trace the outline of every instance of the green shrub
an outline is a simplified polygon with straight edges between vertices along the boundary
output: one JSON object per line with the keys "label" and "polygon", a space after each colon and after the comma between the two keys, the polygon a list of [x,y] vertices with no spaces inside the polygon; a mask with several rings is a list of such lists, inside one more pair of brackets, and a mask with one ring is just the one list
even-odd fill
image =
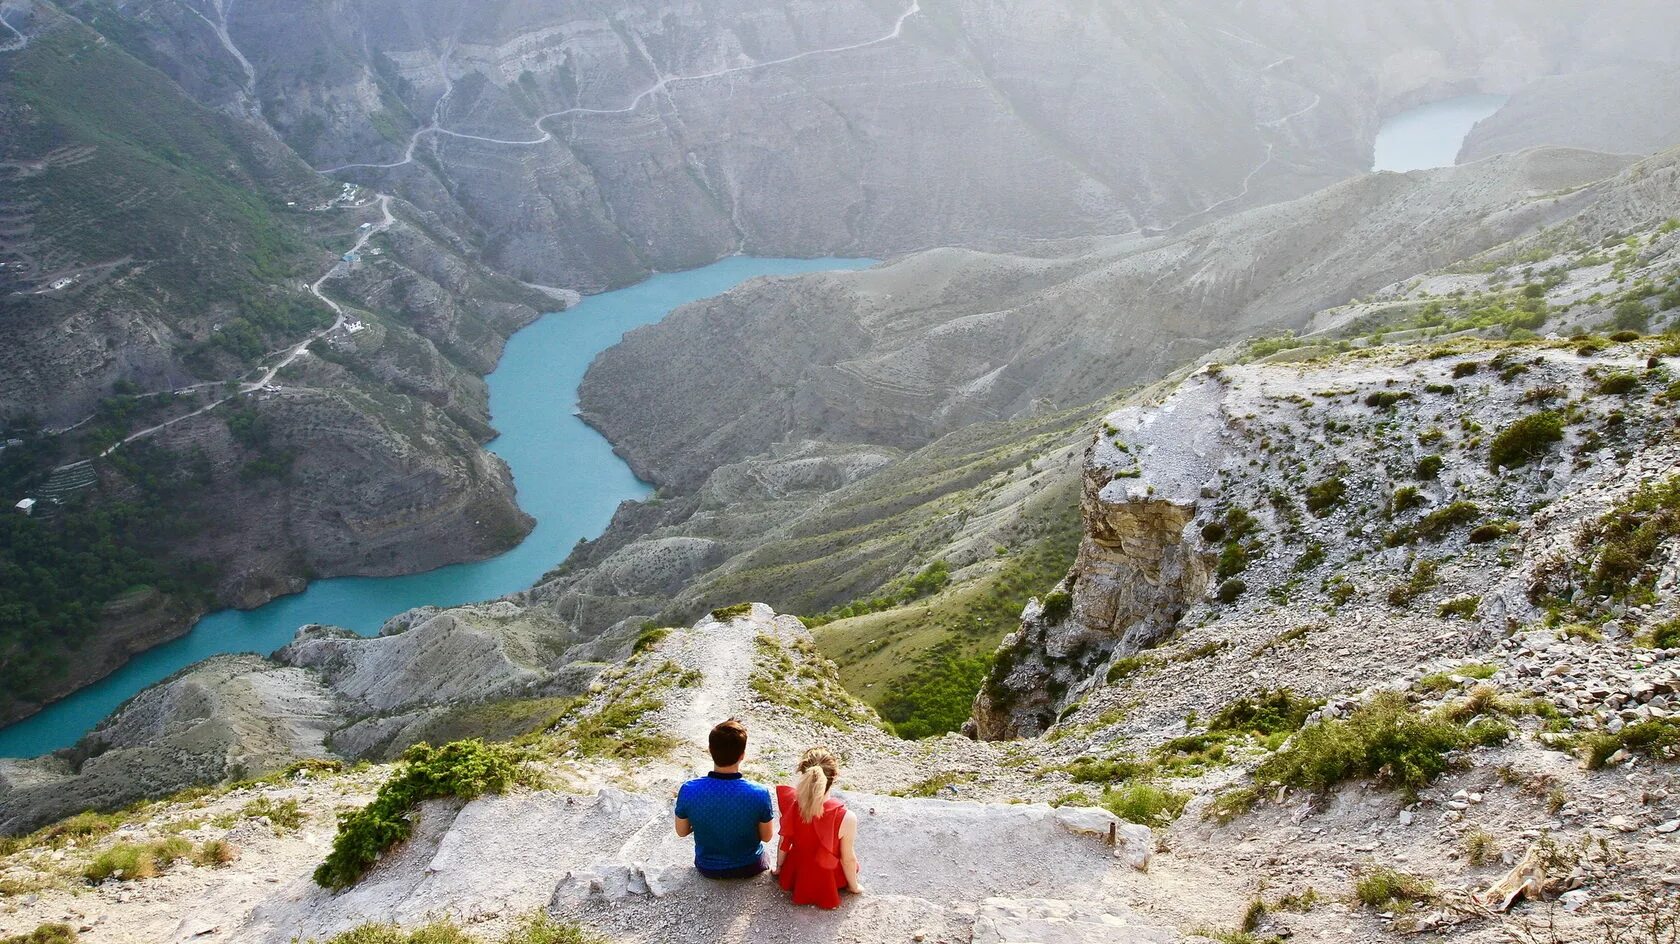
{"label": "green shrub", "polygon": [[1108,757],[1081,756],[1064,767],[1074,782],[1085,783],[1117,783],[1146,775],[1152,770],[1149,764],[1126,756],[1121,755]]}
{"label": "green shrub", "polygon": [[1481,366],[1480,362],[1472,361],[1465,361],[1457,364],[1452,368],[1451,376],[1456,379],[1461,379],[1472,375],[1478,372]]}
{"label": "green shrub", "polygon": [[1433,511],[1422,517],[1412,529],[1413,533],[1431,541],[1439,541],[1453,530],[1469,524],[1479,518],[1482,512],[1480,506],[1472,501],[1460,500]]}
{"label": "green shrub", "polygon": [[1437,479],[1444,465],[1444,458],[1439,455],[1426,455],[1420,459],[1416,467],[1414,477],[1421,481],[1432,481]]}
{"label": "green shrub", "polygon": [[1390,497],[1388,512],[1391,515],[1399,514],[1422,505],[1425,500],[1420,491],[1414,486],[1407,485],[1396,488]]}
{"label": "green shrub", "polygon": [[1262,736],[1293,732],[1299,729],[1308,715],[1323,705],[1322,701],[1298,696],[1287,687],[1263,692],[1255,696],[1239,698],[1227,704],[1209,719],[1208,730],[1214,732],[1236,732]]}
{"label": "green shrub", "polygon": [[1468,542],[1475,544],[1493,542],[1520,529],[1515,523],[1503,521],[1481,524],[1469,532]]}
{"label": "green shrub", "polygon": [[710,614],[713,619],[720,622],[726,622],[749,615],[752,610],[752,603],[740,603],[723,607],[712,610]]}
{"label": "green shrub", "polygon": [[1345,495],[1347,486],[1345,480],[1338,475],[1320,481],[1308,487],[1305,491],[1305,504],[1309,511],[1319,517],[1325,517],[1341,503]]}
{"label": "green shrub", "polygon": [[28,933],[0,938],[0,944],[75,944],[79,940],[76,930],[67,924],[56,923],[42,925]]}
{"label": "green shrub", "polygon": [[1636,591],[1650,592],[1654,588],[1655,575],[1652,565],[1667,542],[1680,534],[1680,474],[1658,482],[1647,484],[1582,530],[1580,547],[1587,552],[1588,565],[1585,584],[1586,592],[1597,597],[1625,598]]}
{"label": "green shrub", "polygon": [[1064,591],[1056,590],[1046,594],[1042,602],[1042,611],[1044,619],[1052,624],[1059,624],[1071,613],[1072,605],[1072,595]]}
{"label": "green shrub", "polygon": [[1137,654],[1116,659],[1110,666],[1106,675],[1107,684],[1113,684],[1137,672],[1156,664],[1157,660],[1147,655]]}
{"label": "green shrub", "polygon": [[1640,379],[1636,374],[1625,371],[1617,371],[1606,375],[1599,380],[1598,391],[1603,394],[1614,395],[1624,395],[1637,389],[1640,385]]}
{"label": "green shrub", "polygon": [[1490,445],[1489,464],[1491,468],[1518,468],[1544,455],[1552,445],[1562,440],[1564,424],[1561,415],[1550,411],[1543,411],[1519,419],[1498,434]]}
{"label": "green shrub", "polygon": [[1205,810],[1204,819],[1222,823],[1228,823],[1250,811],[1260,800],[1259,792],[1251,787],[1237,787],[1218,794]]}
{"label": "green shrub", "polygon": [[1399,872],[1391,868],[1382,867],[1371,870],[1357,879],[1354,888],[1355,895],[1362,904],[1377,910],[1403,910],[1413,904],[1424,903],[1434,900],[1435,894],[1433,885],[1425,879]]}
{"label": "green shrub", "polygon": [[1319,566],[1327,558],[1327,551],[1325,545],[1318,541],[1314,540],[1309,542],[1306,548],[1292,566],[1292,570],[1297,573],[1305,573]]}
{"label": "green shrub", "polygon": [[1644,638],[1643,642],[1651,648],[1661,649],[1680,648],[1680,618],[1675,618],[1654,626]]}
{"label": "green shrub", "polygon": [[1413,395],[1409,392],[1397,391],[1376,391],[1367,395],[1364,400],[1365,405],[1378,409],[1390,409],[1400,402],[1405,400],[1412,399]]}
{"label": "green shrub", "polygon": [[438,921],[406,931],[396,924],[365,924],[340,933],[329,939],[326,944],[479,944],[454,924]]}
{"label": "green shrub", "polygon": [[475,740],[454,742],[438,748],[419,743],[404,753],[402,766],[383,784],[367,807],[341,815],[332,850],[314,874],[314,880],[323,887],[341,889],[354,885],[386,850],[406,839],[412,829],[411,812],[424,800],[448,797],[471,799],[488,792],[502,792],[523,779],[521,770],[522,754],[510,745],[490,745]]}
{"label": "green shrub", "polygon": [[1467,726],[1454,722],[1441,713],[1422,714],[1411,707],[1401,693],[1383,692],[1353,711],[1348,718],[1327,720],[1303,728],[1287,745],[1261,763],[1255,773],[1257,781],[1320,791],[1352,778],[1369,777],[1410,789],[1422,788],[1447,769],[1450,752],[1488,743],[1503,736],[1503,728],[1486,721]]}
{"label": "green shrub", "polygon": [[1465,596],[1442,603],[1439,608],[1438,612],[1441,617],[1451,617],[1468,620],[1473,618],[1478,610],[1481,600],[1481,596]]}
{"label": "green shrub", "polygon": [[1229,604],[1235,602],[1247,589],[1245,582],[1239,578],[1232,578],[1221,583],[1216,592],[1217,599],[1223,603]]}
{"label": "green shrub", "polygon": [[638,655],[651,649],[666,639],[670,635],[670,630],[650,621],[642,624],[637,636],[632,644],[631,651],[632,656]]}
{"label": "green shrub", "polygon": [[1226,542],[1222,548],[1216,564],[1215,579],[1222,582],[1236,576],[1246,570],[1250,562],[1249,554],[1245,546],[1236,540]]}
{"label": "green shrub", "polygon": [[1428,559],[1421,559],[1416,562],[1410,575],[1407,580],[1392,587],[1386,597],[1391,606],[1402,607],[1409,606],[1416,598],[1434,586],[1438,581],[1438,563]]}
{"label": "green shrub", "polygon": [[1134,783],[1120,787],[1105,790],[1100,802],[1103,807],[1121,819],[1153,827],[1167,824],[1179,816],[1190,799],[1190,795],[1150,783]]}

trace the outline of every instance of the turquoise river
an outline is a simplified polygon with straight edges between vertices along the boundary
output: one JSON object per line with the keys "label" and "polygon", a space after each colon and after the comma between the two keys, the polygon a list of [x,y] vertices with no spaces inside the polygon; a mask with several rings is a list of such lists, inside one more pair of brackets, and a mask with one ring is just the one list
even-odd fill
{"label": "turquoise river", "polygon": [[0,756],[32,756],[69,746],[134,694],[194,663],[219,653],[270,652],[287,643],[302,624],[325,623],[372,635],[391,616],[421,604],[447,606],[494,598],[527,588],[566,556],[578,540],[599,535],[620,502],[645,497],[649,490],[612,451],[607,441],[575,416],[577,387],[592,359],[635,327],[657,322],[678,305],[724,292],[751,277],[867,267],[873,261],[835,258],[807,260],[733,257],[700,269],[659,275],[625,289],[588,297],[570,310],[545,316],[510,339],[497,370],[488,377],[492,420],[501,435],[489,447],[507,461],[514,475],[520,506],[538,521],[521,545],[495,558],[407,576],[384,578],[350,577],[318,580],[302,592],[249,611],[226,610],[207,615],[184,637],[142,653],[112,675],[0,731]]}

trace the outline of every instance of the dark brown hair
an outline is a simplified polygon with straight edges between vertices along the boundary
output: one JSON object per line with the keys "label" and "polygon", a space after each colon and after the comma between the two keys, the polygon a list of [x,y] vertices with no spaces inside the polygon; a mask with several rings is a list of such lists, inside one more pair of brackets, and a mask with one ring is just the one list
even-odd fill
{"label": "dark brown hair", "polygon": [[719,767],[726,767],[739,763],[744,755],[747,742],[747,730],[744,724],[737,719],[731,718],[715,726],[710,732],[708,742],[709,751],[715,765]]}

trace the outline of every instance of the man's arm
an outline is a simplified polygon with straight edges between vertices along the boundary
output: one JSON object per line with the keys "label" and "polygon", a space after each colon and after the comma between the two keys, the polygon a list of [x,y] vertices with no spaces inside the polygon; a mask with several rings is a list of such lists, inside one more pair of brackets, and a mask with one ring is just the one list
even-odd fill
{"label": "man's arm", "polygon": [[675,832],[678,837],[686,837],[692,834],[692,827],[687,816],[688,810],[684,800],[683,789],[679,788],[674,806],[674,824]]}
{"label": "man's arm", "polygon": [[772,839],[773,827],[772,823],[768,821],[758,823],[759,831],[759,838],[761,842],[768,842]]}

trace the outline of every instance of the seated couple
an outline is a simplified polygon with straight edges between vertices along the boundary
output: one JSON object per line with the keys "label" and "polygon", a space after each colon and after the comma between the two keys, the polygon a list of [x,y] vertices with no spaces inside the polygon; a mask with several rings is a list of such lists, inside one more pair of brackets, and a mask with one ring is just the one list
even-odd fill
{"label": "seated couple", "polygon": [[[767,870],[764,844],[772,838],[773,809],[769,790],[744,779],[739,768],[746,752],[747,732],[744,724],[732,718],[711,729],[708,746],[715,767],[707,776],[689,781],[679,789],[674,810],[676,835],[695,837],[695,866],[703,876],[716,879],[749,879]],[[854,847],[858,818],[829,793],[838,776],[838,762],[828,750],[818,747],[806,751],[799,764],[796,786],[778,786],[776,803],[780,808],[780,840],[774,872],[794,903],[833,908],[839,906],[841,889],[862,893]]]}

